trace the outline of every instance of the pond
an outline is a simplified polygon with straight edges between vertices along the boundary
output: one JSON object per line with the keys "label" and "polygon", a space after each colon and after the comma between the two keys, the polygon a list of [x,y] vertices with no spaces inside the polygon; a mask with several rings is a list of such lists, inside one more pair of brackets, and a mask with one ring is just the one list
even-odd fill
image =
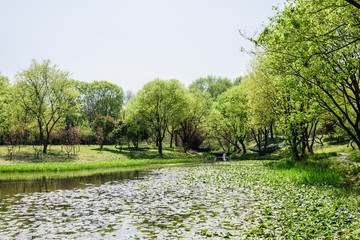
{"label": "pond", "polygon": [[358,214],[349,210],[344,202],[333,200],[338,191],[328,186],[318,186],[298,185],[283,181],[279,181],[270,177],[274,173],[263,166],[245,166],[233,164],[222,164],[213,166],[173,167],[130,173],[122,173],[114,178],[106,176],[96,177],[97,181],[92,183],[84,178],[79,178],[76,184],[55,185],[50,188],[51,182],[47,182],[47,191],[42,187],[41,192],[11,194],[0,201],[0,239],[161,239],[217,239],[230,238],[234,239],[249,238],[295,238],[301,236],[305,238],[327,237],[332,238],[358,234],[359,218]]}
{"label": "pond", "polygon": [[140,178],[148,172],[139,170],[124,171],[124,169],[119,169],[119,171],[114,170],[106,172],[102,172],[96,171],[93,172],[89,171],[84,171],[79,173],[73,172],[68,173],[70,174],[62,174],[61,176],[51,175],[46,176],[40,174],[26,179],[12,179],[10,178],[0,179],[0,199],[12,197],[20,193],[49,192],[54,190],[63,189],[73,189],[84,188],[89,185],[100,185],[107,182],[115,180],[133,179]]}

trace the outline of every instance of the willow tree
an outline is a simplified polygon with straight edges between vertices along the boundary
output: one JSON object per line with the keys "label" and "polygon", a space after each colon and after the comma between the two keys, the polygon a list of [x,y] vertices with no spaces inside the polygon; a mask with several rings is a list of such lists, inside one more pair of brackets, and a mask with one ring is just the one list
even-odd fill
{"label": "willow tree", "polygon": [[184,104],[186,100],[184,96],[185,88],[178,80],[172,79],[167,81],[158,79],[156,79],[144,85],[134,98],[130,100],[129,107],[127,114],[135,114],[144,121],[145,121],[156,141],[158,148],[158,153],[162,156],[162,145],[168,126],[181,116],[183,114]]}
{"label": "willow tree", "polygon": [[211,113],[209,117],[209,124],[213,130],[215,135],[220,137],[234,147],[235,151],[239,152],[243,151],[244,155],[246,153],[245,142],[246,137],[248,132],[247,129],[248,114],[247,109],[248,109],[246,96],[244,91],[242,85],[240,85],[231,88],[227,91],[218,96],[217,101],[213,104],[213,108]]}
{"label": "willow tree", "polygon": [[197,150],[200,146],[204,139],[202,135],[205,122],[209,112],[210,104],[208,94],[200,92],[186,92],[185,96],[184,108],[181,115],[178,119],[178,123],[180,127],[180,133],[179,135],[181,139],[183,147],[185,153],[191,148]]}
{"label": "willow tree", "polygon": [[70,80],[70,76],[69,72],[60,70],[56,65],[52,65],[50,60],[44,60],[40,63],[35,60],[32,60],[30,67],[20,72],[16,75],[15,92],[17,98],[22,109],[34,118],[38,128],[40,141],[43,146],[43,153],[47,153],[47,148],[50,142],[50,134],[54,127],[62,121],[67,115],[79,110],[75,99],[78,95]]}

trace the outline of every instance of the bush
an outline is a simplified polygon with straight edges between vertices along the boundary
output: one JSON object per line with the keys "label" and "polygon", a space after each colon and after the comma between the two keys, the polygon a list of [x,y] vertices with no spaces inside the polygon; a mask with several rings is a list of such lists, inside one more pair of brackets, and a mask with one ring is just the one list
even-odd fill
{"label": "bush", "polygon": [[81,144],[88,145],[92,145],[96,144],[96,137],[95,133],[94,133],[90,130],[86,129],[88,130],[82,131],[81,132],[80,138]]}
{"label": "bush", "polygon": [[216,161],[216,156],[210,154],[206,152],[205,152],[201,155],[203,156],[203,160],[206,161]]}
{"label": "bush", "polygon": [[347,158],[351,161],[358,162],[360,162],[360,153],[356,153],[358,152],[350,154],[351,155]]}

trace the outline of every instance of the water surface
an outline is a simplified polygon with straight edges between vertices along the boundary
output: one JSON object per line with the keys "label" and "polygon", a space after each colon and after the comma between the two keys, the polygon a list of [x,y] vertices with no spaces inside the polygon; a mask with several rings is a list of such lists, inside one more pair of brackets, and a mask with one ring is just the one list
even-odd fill
{"label": "water surface", "polygon": [[245,238],[256,239],[277,238],[292,239],[301,237],[307,239],[320,238],[326,234],[329,239],[340,238],[349,234],[358,234],[356,228],[359,224],[359,215],[347,209],[344,204],[336,200],[335,190],[327,186],[299,186],[288,182],[274,181],[268,177],[271,171],[262,166],[237,166],[222,165],[216,166],[176,167],[151,170],[147,173],[123,173],[129,178],[113,180],[104,176],[97,176],[95,182],[87,184],[85,179],[79,180],[80,187],[73,188],[74,184],[70,184],[70,189],[49,190],[40,192],[14,194],[0,201],[0,239],[180,239],[222,239],[226,238],[239,239]]}

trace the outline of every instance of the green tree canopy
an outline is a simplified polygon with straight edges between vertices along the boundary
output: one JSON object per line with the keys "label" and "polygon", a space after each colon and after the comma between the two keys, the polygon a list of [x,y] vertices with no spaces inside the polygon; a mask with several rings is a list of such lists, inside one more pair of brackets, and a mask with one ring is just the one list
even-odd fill
{"label": "green tree canopy", "polygon": [[100,143],[100,149],[104,148],[103,147],[103,143],[114,130],[116,127],[118,123],[115,121],[113,117],[109,116],[104,116],[100,114],[98,114],[93,122],[93,127],[95,132],[101,131],[103,139],[102,140]]}
{"label": "green tree canopy", "polygon": [[142,89],[137,93],[136,97],[130,100],[129,107],[127,113],[128,115],[135,114],[145,121],[156,141],[158,145],[158,151],[161,156],[162,154],[162,143],[166,133],[168,126],[182,115],[186,99],[184,98],[185,88],[178,80],[172,79],[167,81],[158,79],[156,79],[144,85]]}
{"label": "green tree canopy", "polygon": [[271,62],[269,71],[284,78],[291,76],[300,83],[301,87],[309,90],[318,103],[320,107],[332,114],[337,120],[338,125],[343,128],[360,149],[360,97],[359,76],[358,72],[360,67],[359,57],[360,47],[360,28],[358,27],[360,20],[358,9],[342,0],[332,1],[320,1],[290,0],[284,10],[271,19],[271,22],[254,42],[263,50]]}
{"label": "green tree canopy", "polygon": [[115,84],[110,83],[106,81],[95,81],[90,83],[84,82],[77,82],[77,88],[80,92],[80,96],[79,100],[82,106],[82,114],[85,115],[89,122],[91,122],[95,120],[96,115],[100,114],[104,116],[110,116],[116,119],[120,118],[123,104],[124,93],[122,88]]}
{"label": "green tree canopy", "polygon": [[73,86],[69,78],[70,76],[69,72],[61,71],[56,65],[52,65],[50,60],[44,60],[40,63],[33,59],[29,68],[22,71],[16,75],[15,92],[18,102],[24,111],[34,118],[37,124],[40,140],[43,145],[43,152],[46,153],[50,138],[50,133],[57,124],[64,120],[67,115],[72,113],[78,111],[78,106],[76,100],[78,93]]}
{"label": "green tree canopy", "polygon": [[215,136],[220,137],[234,147],[237,152],[240,152],[242,147],[243,153],[246,153],[245,143],[245,139],[248,131],[247,132],[248,111],[246,95],[242,85],[231,87],[228,91],[227,91],[218,96],[217,101],[213,104],[213,108],[209,117],[209,124],[214,132]]}
{"label": "green tree canopy", "polygon": [[202,135],[204,131],[203,130],[205,123],[207,117],[209,112],[211,103],[208,99],[209,99],[208,94],[200,92],[191,92],[187,91],[185,94],[184,110],[180,116],[178,120],[180,128],[180,137],[182,141],[183,147],[185,152],[191,148],[197,150],[201,144],[204,139]]}
{"label": "green tree canopy", "polygon": [[233,86],[233,83],[229,80],[230,79],[211,76],[207,76],[206,78],[199,78],[189,85],[189,90],[193,92],[197,91],[209,93],[211,97],[215,99],[218,95],[224,92],[228,89]]}
{"label": "green tree canopy", "polygon": [[3,131],[4,130],[9,127],[9,120],[11,113],[10,101],[11,99],[10,84],[8,78],[1,75],[1,72],[0,74],[0,127]]}

